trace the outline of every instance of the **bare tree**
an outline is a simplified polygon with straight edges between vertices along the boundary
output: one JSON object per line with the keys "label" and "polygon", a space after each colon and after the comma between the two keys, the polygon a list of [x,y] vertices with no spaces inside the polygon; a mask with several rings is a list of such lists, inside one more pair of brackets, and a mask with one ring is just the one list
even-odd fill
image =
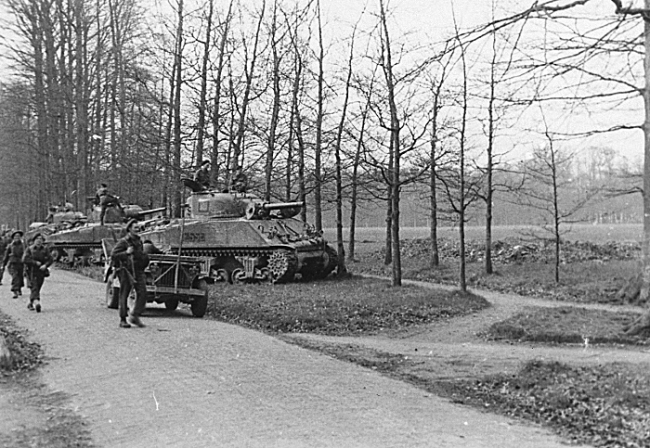
{"label": "bare tree", "polygon": [[205,39],[203,43],[203,55],[201,65],[200,79],[201,81],[199,98],[198,111],[197,138],[196,155],[197,165],[203,160],[203,153],[206,115],[207,95],[208,71],[208,63],[210,58],[211,42],[211,36],[213,24],[214,0],[208,0],[208,13],[206,19],[206,30]]}
{"label": "bare tree", "polygon": [[323,181],[322,170],[322,156],[323,146],[322,142],[323,132],[324,105],[325,101],[324,96],[324,84],[325,80],[324,67],[324,61],[325,57],[323,37],[323,26],[320,0],[316,0],[316,6],[318,42],[318,53],[316,57],[318,66],[317,75],[317,109],[315,121],[316,132],[314,154],[314,208],[315,226],[318,231],[322,231],[323,227],[322,222],[322,185]]}
{"label": "bare tree", "polygon": [[438,166],[446,156],[446,152],[440,148],[441,142],[442,125],[441,120],[441,111],[444,106],[443,95],[443,87],[449,75],[448,71],[451,67],[451,63],[453,58],[453,51],[449,52],[443,50],[442,53],[446,57],[440,59],[437,64],[438,70],[434,79],[431,80],[430,84],[432,100],[431,107],[431,116],[430,120],[431,124],[430,149],[429,159],[430,169],[429,187],[430,193],[430,258],[429,263],[431,268],[435,268],[439,266],[440,262],[438,242],[438,217],[437,176]]}
{"label": "bare tree", "polygon": [[366,133],[366,127],[371,106],[373,99],[376,73],[374,71],[368,83],[365,93],[360,85],[359,89],[365,97],[364,105],[360,113],[360,125],[358,133],[355,137],[356,141],[355,150],[353,156],[352,170],[350,182],[351,186],[350,203],[349,246],[348,255],[349,260],[354,260],[355,254],[356,228],[356,223],[359,193],[359,170],[363,152]]}
{"label": "bare tree", "polygon": [[392,160],[389,168],[391,187],[390,201],[391,205],[390,209],[392,249],[392,280],[393,286],[401,286],[402,279],[400,241],[399,235],[400,225],[399,219],[400,213],[400,161],[400,129],[401,125],[397,110],[396,95],[396,90],[393,70],[392,49],[386,13],[383,0],[380,0],[380,24],[382,36],[382,66],[385,78],[390,112],[390,123],[389,127],[390,137],[390,152]]}
{"label": "bare tree", "polygon": [[[642,125],[613,124],[610,128],[598,132],[608,132],[619,129],[642,129],[644,133],[644,225],[644,229],[641,284],[639,289],[641,301],[646,301],[650,296],[650,195],[645,192],[650,191],[650,23],[647,19],[650,14],[650,0],[644,0],[642,7],[624,6],[622,0],[611,0],[616,14],[623,18],[639,18],[643,20],[643,39],[641,43],[644,60],[643,79],[644,87],[635,86],[633,81],[624,79],[619,73],[611,74],[603,70],[594,70],[585,63],[606,52],[609,57],[614,52],[620,52],[632,56],[636,50],[633,41],[613,40],[612,33],[623,28],[624,20],[612,21],[609,27],[598,27],[599,37],[581,36],[577,39],[565,40],[564,44],[555,49],[564,53],[564,57],[551,60],[543,59],[544,66],[551,70],[554,76],[578,73],[581,79],[580,84],[598,85],[602,84],[619,86],[619,90],[597,91],[591,90],[579,99],[583,101],[598,99],[603,101],[612,98],[619,104],[629,97],[639,95],[643,98],[645,117]],[[562,20],[569,10],[589,4],[596,4],[597,0],[577,0],[565,2],[557,0],[550,0],[543,3],[535,2],[526,10],[498,20],[493,23],[498,30],[531,17],[540,17],[544,20]],[[650,329],[650,311],[629,328],[628,333],[633,334]],[[491,25],[475,30],[474,38],[478,38],[488,32]],[[556,94],[554,98],[566,101],[570,99]]]}
{"label": "bare tree", "polygon": [[[173,136],[172,159],[172,183],[180,186],[181,170],[182,137],[181,130],[181,107],[182,73],[183,33],[184,14],[183,10],[184,0],[178,0],[177,7],[177,13],[176,44],[174,54],[174,65],[175,71],[173,75],[175,88],[171,108],[173,112]],[[181,208],[182,204],[181,191],[180,187],[172,190],[172,213],[174,217],[180,217],[182,212]]]}
{"label": "bare tree", "polygon": [[271,20],[271,28],[269,34],[271,50],[272,66],[272,88],[273,96],[267,142],[265,170],[265,189],[264,196],[266,201],[271,201],[271,196],[273,173],[273,164],[276,154],[276,148],[277,130],[280,116],[281,98],[281,64],[284,56],[280,50],[281,42],[284,36],[279,30],[278,11],[278,0],[274,0],[273,9]]}
{"label": "bare tree", "polygon": [[230,172],[228,175],[228,186],[230,186],[231,174],[235,172],[238,168],[243,167],[243,151],[244,139],[246,132],[246,122],[250,105],[254,79],[256,72],[256,65],[258,60],[260,48],[259,47],[262,36],[262,25],[264,20],[267,1],[263,0],[258,13],[259,14],[256,26],[254,32],[252,47],[249,54],[249,47],[246,39],[242,37],[242,42],[245,55],[245,64],[244,71],[245,83],[243,95],[240,106],[236,134],[230,168]]}
{"label": "bare tree", "polygon": [[347,269],[345,263],[345,248],[343,238],[343,170],[341,158],[341,148],[350,96],[351,83],[353,75],[354,49],[358,23],[354,26],[350,40],[350,49],[347,68],[347,75],[345,81],[345,90],[340,120],[337,130],[336,138],[334,146],[335,157],[336,207],[336,224],[337,246],[338,257],[337,268],[337,274],[339,277],[347,275]]}
{"label": "bare tree", "polygon": [[213,145],[211,157],[211,185],[217,185],[219,172],[219,155],[221,128],[221,109],[222,89],[223,73],[225,62],[226,44],[228,39],[230,26],[232,18],[232,9],[234,0],[230,0],[226,16],[221,24],[222,28],[219,43],[219,52],[214,80],[215,87],[212,117]]}
{"label": "bare tree", "polygon": [[594,196],[595,191],[582,191],[573,187],[576,183],[567,175],[570,164],[574,157],[573,153],[567,151],[563,152],[557,147],[544,117],[543,118],[546,127],[545,134],[547,145],[534,151],[532,160],[525,164],[523,171],[527,179],[524,187],[519,190],[519,194],[524,204],[538,211],[543,221],[542,229],[551,234],[554,246],[554,278],[556,282],[560,282],[560,259],[561,241],[563,233],[562,227],[573,222],[573,218],[586,204]]}

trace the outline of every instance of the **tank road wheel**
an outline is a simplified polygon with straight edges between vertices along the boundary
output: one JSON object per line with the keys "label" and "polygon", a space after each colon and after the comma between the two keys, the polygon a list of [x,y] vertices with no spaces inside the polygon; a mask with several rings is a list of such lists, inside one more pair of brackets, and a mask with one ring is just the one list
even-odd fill
{"label": "tank road wheel", "polygon": [[219,284],[223,285],[228,283],[229,281],[228,271],[222,268],[213,268],[215,267],[211,268],[211,276],[214,280],[215,284]]}
{"label": "tank road wheel", "polygon": [[203,317],[206,313],[208,301],[208,285],[206,280],[202,279],[195,282],[194,288],[203,290],[204,294],[200,296],[195,296],[194,300],[190,305],[193,316],[198,317]]}
{"label": "tank road wheel", "polygon": [[246,273],[244,269],[242,268],[237,268],[232,271],[231,275],[231,279],[233,284],[244,284],[246,281]]}
{"label": "tank road wheel", "polygon": [[237,281],[233,277],[233,273],[239,269],[243,270],[244,268],[242,264],[237,260],[233,257],[225,257],[219,259],[218,265],[212,269],[216,268],[216,272],[217,276],[216,281],[221,283],[222,279],[229,283],[233,283]]}
{"label": "tank road wheel", "polygon": [[268,259],[268,268],[270,272],[272,282],[279,283],[292,280],[295,274],[297,266],[297,260],[295,256],[289,252],[285,251],[276,251],[271,254]]}
{"label": "tank road wheel", "polygon": [[175,297],[176,298],[169,299],[164,302],[165,306],[165,308],[169,311],[173,311],[177,309],[179,303],[179,299]]}
{"label": "tank road wheel", "polygon": [[114,274],[110,274],[107,281],[106,286],[106,306],[111,309],[117,309],[119,301],[120,288],[113,285],[114,283]]}

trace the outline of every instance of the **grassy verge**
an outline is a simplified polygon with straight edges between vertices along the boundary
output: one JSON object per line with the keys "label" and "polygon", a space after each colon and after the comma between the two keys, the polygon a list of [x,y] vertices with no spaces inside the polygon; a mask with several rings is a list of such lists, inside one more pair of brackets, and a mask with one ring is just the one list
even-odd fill
{"label": "grassy verge", "polygon": [[487,339],[504,341],[521,342],[565,343],[592,344],[604,343],[615,344],[650,345],[648,338],[643,336],[628,336],[624,334],[624,329],[638,317],[637,313],[603,311],[569,307],[547,308],[532,307],[505,320],[492,325],[484,335]]}
{"label": "grassy verge", "polygon": [[636,448],[650,446],[650,378],[647,374],[648,365],[639,364],[616,363],[603,365],[574,367],[554,362],[531,361],[515,374],[501,374],[483,377],[475,380],[443,381],[427,378],[424,366],[414,361],[408,356],[386,353],[350,344],[342,345],[328,344],[302,339],[291,338],[286,341],[324,353],[337,359],[354,363],[399,380],[408,382],[431,393],[448,398],[454,402],[474,407],[486,411],[535,422],[551,428],[557,433],[571,442],[592,445],[598,447]]}
{"label": "grassy verge", "polygon": [[528,363],[517,375],[498,375],[471,382],[450,382],[437,385],[436,389],[456,402],[466,404],[510,416],[522,418],[544,424],[553,428],[560,434],[577,443],[585,443],[600,447],[620,447],[633,448],[650,446],[650,379],[647,374],[648,365],[621,364],[617,363],[591,367],[570,367],[564,364],[535,361]]}
{"label": "grassy verge", "polygon": [[227,294],[216,293],[209,306],[208,315],[217,319],[272,333],[305,332],[333,335],[371,334],[386,330],[396,330],[405,327],[430,323],[439,320],[468,314],[490,306],[486,300],[475,295],[412,286],[392,287],[388,281],[355,277],[342,280],[330,279],[313,283],[295,283],[284,285],[261,285],[227,286]]}
{"label": "grassy verge", "polygon": [[26,331],[16,326],[13,320],[5,314],[0,311],[0,338],[3,338],[11,356],[11,361],[10,365],[4,366],[0,366],[0,375],[6,376],[35,370],[42,362],[42,349],[39,345],[28,340]]}
{"label": "grassy verge", "polygon": [[[11,318],[0,311],[0,337],[4,338],[12,360],[11,365],[0,368],[0,395],[9,399],[2,410],[8,416],[14,412],[27,413],[33,417],[29,421],[23,422],[9,433],[0,433],[0,447],[11,447],[90,448],[94,446],[85,422],[65,405],[69,398],[64,394],[50,392],[40,381],[37,368],[43,364],[43,351],[39,344],[29,341],[27,332],[17,326]],[[16,406],[15,411],[11,406]]]}

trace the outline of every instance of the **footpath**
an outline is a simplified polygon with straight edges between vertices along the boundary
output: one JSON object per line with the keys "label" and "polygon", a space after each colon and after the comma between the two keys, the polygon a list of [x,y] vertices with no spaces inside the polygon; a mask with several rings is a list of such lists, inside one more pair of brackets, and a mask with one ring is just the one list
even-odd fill
{"label": "footpath", "polygon": [[[298,347],[264,334],[211,320],[193,318],[188,309],[181,308],[173,313],[151,307],[143,318],[146,328],[119,329],[117,312],[104,307],[104,285],[72,272],[54,270],[43,288],[43,313],[27,311],[27,296],[12,301],[8,285],[0,286],[0,308],[30,333],[31,340],[42,344],[46,357],[41,379],[50,393],[60,393],[68,397],[63,404],[86,422],[97,447],[321,447],[552,448],[564,446],[558,437],[541,428],[455,404],[410,385],[383,376],[373,371]],[[9,416],[0,399],[0,420],[16,421],[20,413]],[[30,422],[19,421],[17,427],[29,426]]]}

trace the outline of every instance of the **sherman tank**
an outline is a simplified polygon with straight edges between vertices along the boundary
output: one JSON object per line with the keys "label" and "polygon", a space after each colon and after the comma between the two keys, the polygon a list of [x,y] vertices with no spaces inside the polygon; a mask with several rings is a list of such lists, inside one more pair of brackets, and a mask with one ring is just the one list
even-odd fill
{"label": "sherman tank", "polygon": [[327,277],[337,265],[337,253],[312,226],[294,218],[303,206],[303,202],[284,202],[274,203],[266,202],[249,193],[233,192],[204,191],[192,180],[184,179],[184,184],[192,190],[186,204],[184,218],[149,223],[141,234],[142,240],[150,242],[164,252],[197,257],[209,258],[212,279],[233,283],[257,281],[285,282],[294,280],[298,276],[304,279],[315,279]]}
{"label": "sherman tank", "polygon": [[48,245],[55,261],[62,261],[73,264],[101,263],[103,258],[102,245],[102,239],[116,240],[121,236],[126,221],[133,218],[144,220],[153,214],[165,211],[165,207],[149,210],[144,210],[136,205],[126,205],[122,207],[112,205],[107,208],[103,226],[99,221],[101,207],[95,206],[90,217],[68,207],[64,210],[50,210],[48,217],[48,222],[38,223],[32,223],[25,235],[25,240],[30,241],[36,233],[40,233],[45,236]]}

